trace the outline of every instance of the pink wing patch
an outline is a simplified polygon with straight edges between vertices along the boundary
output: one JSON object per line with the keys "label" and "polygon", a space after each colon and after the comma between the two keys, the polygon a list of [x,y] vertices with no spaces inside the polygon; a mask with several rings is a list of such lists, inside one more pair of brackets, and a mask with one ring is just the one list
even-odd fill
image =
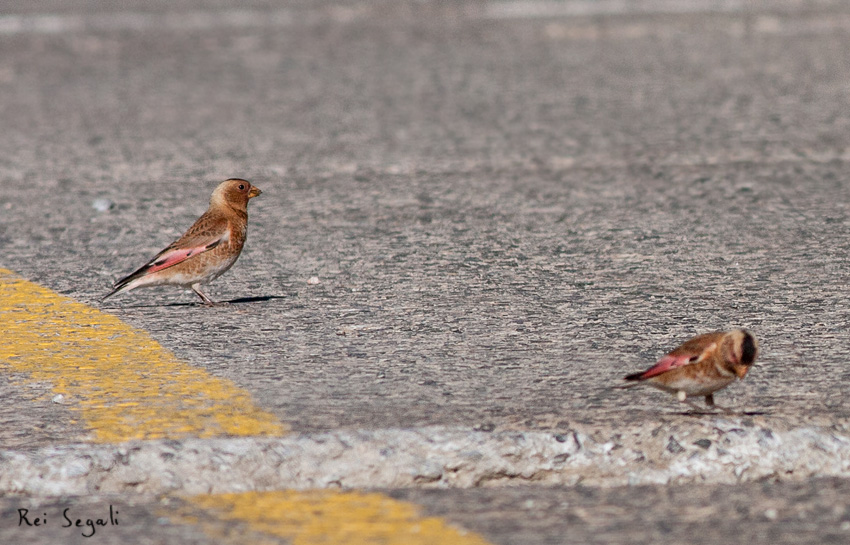
{"label": "pink wing patch", "polygon": [[157,258],[145,272],[147,274],[156,272],[168,268],[184,261],[191,257],[202,253],[217,246],[218,241],[211,244],[189,248],[182,248],[170,250],[164,253]]}
{"label": "pink wing patch", "polygon": [[700,356],[684,354],[686,355],[667,355],[663,357],[652,367],[640,374],[637,378],[641,380],[647,379],[661,374],[673,369],[684,366],[695,361]]}

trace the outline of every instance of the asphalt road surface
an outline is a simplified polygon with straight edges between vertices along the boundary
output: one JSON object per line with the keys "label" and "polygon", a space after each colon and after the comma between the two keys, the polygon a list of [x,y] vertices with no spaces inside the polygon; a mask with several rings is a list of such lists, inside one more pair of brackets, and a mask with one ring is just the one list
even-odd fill
{"label": "asphalt road surface", "polygon": [[[686,415],[670,396],[650,389],[612,390],[622,376],[643,368],[693,334],[744,326],[758,337],[763,356],[747,378],[716,395],[718,404],[749,413],[738,422],[741,429],[802,430],[848,437],[848,295],[850,115],[850,6],[840,2],[490,1],[469,2],[165,3],[7,2],[0,16],[0,267],[138,328],[186,363],[250,393],[251,400],[296,434],[443,428],[495,433],[583,431],[588,437],[639,434],[662,426],[712,428],[715,415]],[[762,483],[579,487],[391,488],[386,493],[498,543],[724,543],[744,535],[749,542],[844,542],[850,532],[846,450],[830,481],[799,480],[805,462]],[[249,239],[238,264],[207,291],[226,306],[201,307],[193,294],[170,288],[141,290],[101,302],[112,282],[135,269],[182,233],[204,211],[215,183],[232,176],[248,178],[264,192],[249,204]],[[13,452],[87,443],[92,431],[73,406],[54,398],[54,385],[11,368],[0,382],[0,444]],[[188,539],[190,530],[160,525],[149,499],[87,495],[57,499],[26,494],[4,501],[2,534],[26,543],[58,538],[18,526],[17,504],[102,506],[119,501],[134,504],[151,543]]]}

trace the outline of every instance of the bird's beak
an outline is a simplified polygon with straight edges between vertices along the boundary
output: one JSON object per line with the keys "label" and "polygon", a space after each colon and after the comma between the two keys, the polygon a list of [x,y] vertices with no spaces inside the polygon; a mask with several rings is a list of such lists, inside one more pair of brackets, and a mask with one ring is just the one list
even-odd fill
{"label": "bird's beak", "polygon": [[255,197],[259,196],[263,192],[258,188],[254,186],[253,185],[250,191],[249,190],[248,197],[249,199]]}
{"label": "bird's beak", "polygon": [[739,379],[743,380],[749,370],[749,366],[741,365],[736,365],[734,371],[736,375],[737,375]]}

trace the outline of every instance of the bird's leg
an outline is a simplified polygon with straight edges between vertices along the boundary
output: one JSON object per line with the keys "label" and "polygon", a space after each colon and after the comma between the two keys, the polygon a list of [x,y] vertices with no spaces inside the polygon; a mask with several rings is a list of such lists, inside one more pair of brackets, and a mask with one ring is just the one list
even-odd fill
{"label": "bird's leg", "polygon": [[713,394],[709,394],[705,396],[705,402],[707,406],[711,409],[718,410],[728,414],[738,414],[734,410],[720,406],[715,404]]}
{"label": "bird's leg", "polygon": [[200,290],[200,284],[195,284],[190,287],[202,300],[204,305],[212,306],[217,304],[213,301]]}
{"label": "bird's leg", "polygon": [[703,409],[687,399],[687,393],[681,390],[677,392],[676,396],[679,402],[686,404],[696,411],[702,413]]}

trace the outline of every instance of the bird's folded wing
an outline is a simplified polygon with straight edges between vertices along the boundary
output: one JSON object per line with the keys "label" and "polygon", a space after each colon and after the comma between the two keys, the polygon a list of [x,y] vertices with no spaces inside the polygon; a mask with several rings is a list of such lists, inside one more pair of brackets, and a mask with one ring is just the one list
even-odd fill
{"label": "bird's folded wing", "polygon": [[697,362],[700,359],[699,354],[695,355],[691,354],[668,354],[660,359],[655,365],[642,373],[637,374],[636,379],[643,380],[656,376],[673,369]]}
{"label": "bird's folded wing", "polygon": [[214,239],[193,240],[191,246],[170,246],[164,250],[149,262],[146,266],[141,269],[147,274],[153,273],[171,267],[192,257],[213,249],[221,243],[224,237],[219,237]]}

